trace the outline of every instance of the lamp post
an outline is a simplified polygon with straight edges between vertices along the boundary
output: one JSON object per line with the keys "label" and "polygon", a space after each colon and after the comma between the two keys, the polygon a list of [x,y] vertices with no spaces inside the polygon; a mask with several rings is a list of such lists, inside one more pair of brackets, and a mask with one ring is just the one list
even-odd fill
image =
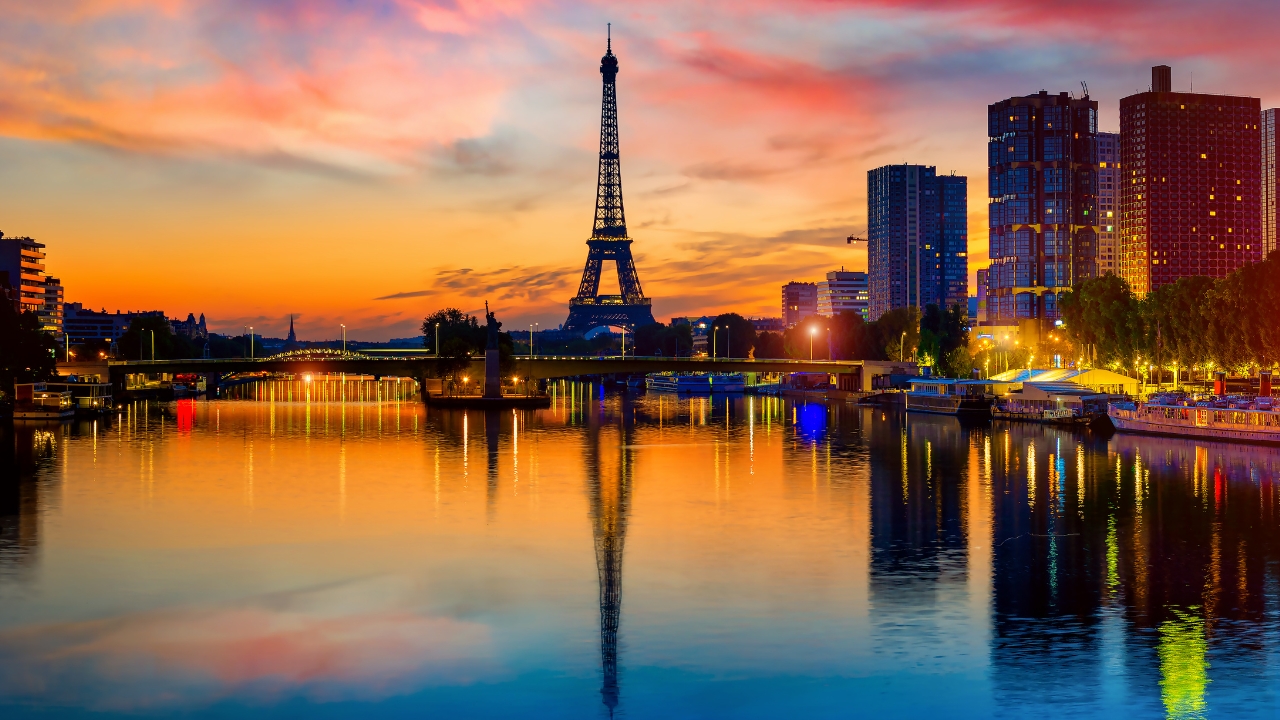
{"label": "lamp post", "polygon": [[438,359],[440,355],[439,332],[440,324],[438,321],[435,325],[435,355]]}
{"label": "lamp post", "polygon": [[900,362],[905,361],[905,337],[906,331],[903,331],[901,335],[900,342]]}
{"label": "lamp post", "polygon": [[813,361],[813,345],[814,337],[816,334],[816,327],[811,327],[810,334],[810,360]]}
{"label": "lamp post", "polygon": [[533,356],[533,324],[530,324],[529,329],[529,355],[531,359]]}
{"label": "lamp post", "polygon": [[342,342],[342,351],[345,356],[347,350],[346,345],[346,328],[345,324],[341,324]]}
{"label": "lamp post", "polygon": [[622,358],[625,359],[626,355],[626,327],[622,325],[621,330],[621,344]]}
{"label": "lamp post", "polygon": [[712,359],[714,360],[716,357],[716,342],[719,326],[713,326],[713,348]]}
{"label": "lamp post", "polygon": [[254,359],[254,334],[254,330],[253,326],[249,326],[249,345],[250,359]]}

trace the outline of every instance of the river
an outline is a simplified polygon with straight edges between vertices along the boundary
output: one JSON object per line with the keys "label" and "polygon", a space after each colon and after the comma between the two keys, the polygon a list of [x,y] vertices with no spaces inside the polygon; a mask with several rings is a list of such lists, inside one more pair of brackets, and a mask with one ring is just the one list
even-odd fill
{"label": "river", "polygon": [[631,717],[1274,717],[1280,710],[1280,556],[1276,488],[1280,451],[1269,448],[1063,431],[1034,425],[964,424],[953,418],[755,397],[700,399],[608,392],[596,385],[562,383],[548,411],[440,412],[410,400],[332,401],[280,383],[244,395],[257,399],[134,404],[110,419],[0,430],[0,551],[0,710],[4,716],[115,717],[145,715],[232,716]]}

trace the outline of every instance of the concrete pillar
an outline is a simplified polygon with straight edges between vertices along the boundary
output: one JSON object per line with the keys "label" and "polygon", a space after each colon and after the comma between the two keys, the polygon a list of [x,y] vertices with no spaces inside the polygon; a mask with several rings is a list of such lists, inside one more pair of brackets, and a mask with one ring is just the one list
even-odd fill
{"label": "concrete pillar", "polygon": [[484,396],[487,398],[496,398],[501,397],[501,381],[499,367],[499,350],[495,348],[486,349],[485,358],[485,377]]}

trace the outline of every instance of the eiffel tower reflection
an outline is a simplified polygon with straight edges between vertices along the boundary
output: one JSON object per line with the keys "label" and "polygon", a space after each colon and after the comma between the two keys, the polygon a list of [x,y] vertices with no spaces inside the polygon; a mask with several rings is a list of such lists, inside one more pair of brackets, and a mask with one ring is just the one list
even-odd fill
{"label": "eiffel tower reflection", "polygon": [[594,418],[589,420],[586,457],[588,491],[599,583],[601,655],[602,665],[602,700],[612,717],[619,700],[618,669],[618,636],[621,604],[623,551],[631,494],[632,460],[630,445],[631,427],[627,417],[629,408],[624,408],[616,471],[608,474],[601,465],[601,427]]}

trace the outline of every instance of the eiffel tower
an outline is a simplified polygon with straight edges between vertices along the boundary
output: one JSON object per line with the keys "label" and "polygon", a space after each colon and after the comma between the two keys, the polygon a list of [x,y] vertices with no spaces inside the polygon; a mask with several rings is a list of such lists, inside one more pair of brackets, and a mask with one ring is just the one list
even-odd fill
{"label": "eiffel tower", "polygon": [[[583,333],[600,326],[619,326],[634,330],[638,326],[654,323],[650,299],[644,297],[630,248],[632,242],[627,233],[622,197],[615,83],[619,63],[611,51],[611,31],[607,41],[607,51],[601,62],[600,71],[603,77],[603,96],[597,196],[593,233],[588,242],[589,252],[577,296],[570,300],[569,316],[562,329],[570,332]],[[599,288],[602,265],[606,261],[615,261],[620,295],[599,295]]]}

